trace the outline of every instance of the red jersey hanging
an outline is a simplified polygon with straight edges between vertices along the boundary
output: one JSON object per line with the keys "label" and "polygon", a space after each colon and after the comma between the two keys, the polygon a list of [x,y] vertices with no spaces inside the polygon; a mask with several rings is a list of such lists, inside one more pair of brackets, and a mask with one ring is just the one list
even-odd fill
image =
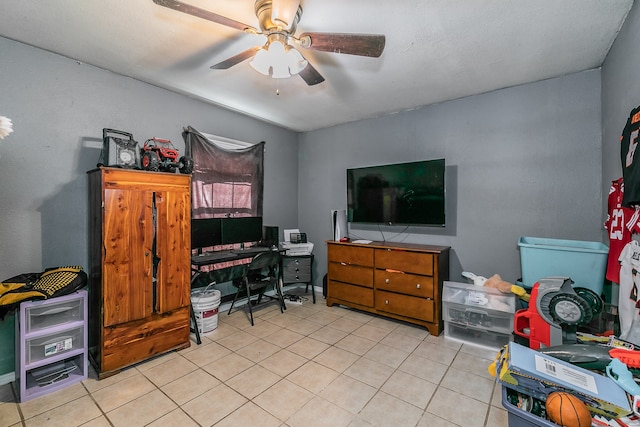
{"label": "red jersey hanging", "polygon": [[633,232],[640,232],[640,210],[636,208],[623,207],[622,203],[625,185],[622,177],[613,181],[609,191],[608,200],[608,214],[607,219],[604,225],[608,232],[609,240],[610,238],[608,261],[606,275],[606,279],[619,284],[620,282],[620,266],[619,257],[625,245],[631,241]]}

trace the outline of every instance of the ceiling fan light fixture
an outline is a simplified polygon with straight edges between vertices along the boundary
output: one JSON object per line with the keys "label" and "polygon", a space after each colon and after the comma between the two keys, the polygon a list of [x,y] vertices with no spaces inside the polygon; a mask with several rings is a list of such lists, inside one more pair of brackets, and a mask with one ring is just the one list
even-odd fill
{"label": "ceiling fan light fixture", "polygon": [[264,75],[269,76],[270,72],[271,64],[268,52],[265,48],[261,48],[256,54],[253,59],[250,63],[251,67],[255,69],[258,72]]}
{"label": "ceiling fan light fixture", "polygon": [[286,78],[299,73],[306,67],[308,63],[296,49],[278,40],[272,40],[264,47],[257,52],[250,64],[255,70],[264,75],[271,75],[272,78]]}
{"label": "ceiling fan light fixture", "polygon": [[308,63],[300,53],[300,52],[291,46],[287,45],[286,53],[287,57],[288,65],[291,75],[297,74],[304,70],[307,67]]}

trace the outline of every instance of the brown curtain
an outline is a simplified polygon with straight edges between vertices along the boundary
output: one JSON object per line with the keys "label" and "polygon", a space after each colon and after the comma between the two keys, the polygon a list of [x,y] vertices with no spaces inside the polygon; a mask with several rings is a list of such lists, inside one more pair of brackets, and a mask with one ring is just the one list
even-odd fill
{"label": "brown curtain", "polygon": [[264,141],[247,148],[236,149],[227,149],[215,144],[215,140],[210,139],[190,126],[183,129],[186,154],[191,156],[194,162],[192,177],[192,218],[262,216],[263,207],[264,153]]}

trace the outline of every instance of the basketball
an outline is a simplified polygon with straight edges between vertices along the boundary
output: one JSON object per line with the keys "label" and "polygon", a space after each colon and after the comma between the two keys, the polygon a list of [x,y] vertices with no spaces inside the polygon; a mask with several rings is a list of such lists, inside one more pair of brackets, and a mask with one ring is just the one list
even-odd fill
{"label": "basketball", "polygon": [[547,397],[545,404],[546,413],[549,419],[559,425],[565,427],[590,427],[592,422],[592,416],[585,404],[577,397],[567,392],[552,392]]}

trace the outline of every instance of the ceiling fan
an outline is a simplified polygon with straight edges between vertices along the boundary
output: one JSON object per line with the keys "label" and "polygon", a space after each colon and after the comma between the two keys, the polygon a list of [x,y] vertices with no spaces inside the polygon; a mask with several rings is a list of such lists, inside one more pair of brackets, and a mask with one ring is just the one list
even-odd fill
{"label": "ceiling fan", "polygon": [[[302,15],[300,0],[255,0],[255,11],[259,24],[259,30],[251,26],[203,9],[175,0],[153,0],[156,4],[252,34],[267,36],[267,43],[263,46],[255,46],[210,67],[212,69],[227,69],[253,57],[252,67],[263,74],[278,78],[288,77],[297,73],[310,86],[324,82],[324,78],[302,55],[291,43],[306,49],[327,52],[373,57],[378,57],[382,54],[385,44],[385,35],[338,33],[306,32],[295,37],[297,25]],[[281,59],[273,59],[274,56]]]}

